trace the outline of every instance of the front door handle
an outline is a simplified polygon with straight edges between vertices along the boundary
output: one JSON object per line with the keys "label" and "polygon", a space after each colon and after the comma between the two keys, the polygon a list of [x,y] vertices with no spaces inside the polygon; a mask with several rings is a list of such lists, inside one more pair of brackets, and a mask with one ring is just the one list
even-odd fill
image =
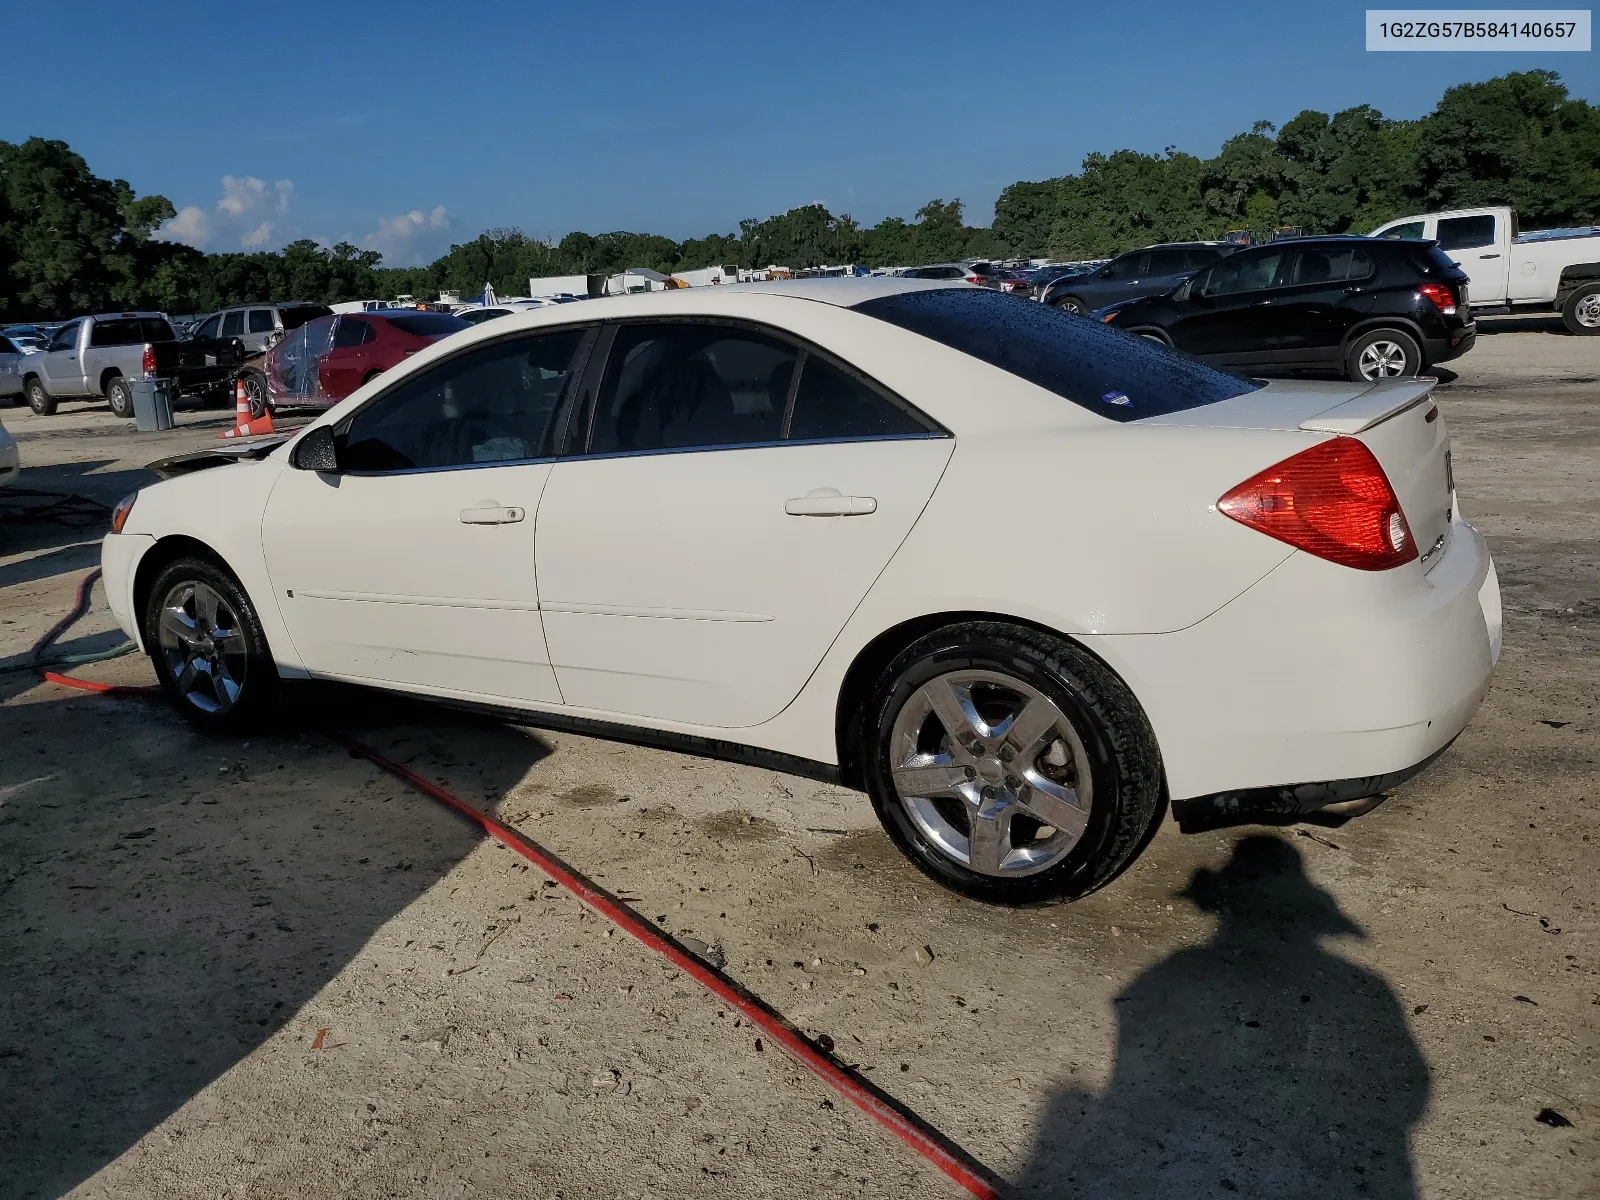
{"label": "front door handle", "polygon": [[869,515],[877,510],[877,500],[868,496],[846,496],[831,488],[814,490],[803,497],[787,500],[784,507],[786,514],[794,516],[812,516],[823,517]]}
{"label": "front door handle", "polygon": [[1500,253],[1492,253],[1490,254],[1485,254],[1479,255],[1480,259],[1493,259],[1501,257]]}
{"label": "front door handle", "polygon": [[459,519],[462,523],[473,524],[498,525],[520,522],[525,518],[525,510],[519,507],[503,506],[492,500],[487,500],[460,511]]}

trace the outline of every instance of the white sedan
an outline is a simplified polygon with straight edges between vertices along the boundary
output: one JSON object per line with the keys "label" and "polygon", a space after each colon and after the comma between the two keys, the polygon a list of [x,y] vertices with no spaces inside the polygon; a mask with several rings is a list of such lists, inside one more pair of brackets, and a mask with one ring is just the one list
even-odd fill
{"label": "white sedan", "polygon": [[930,877],[975,897],[1009,903],[1085,894],[1133,861],[1169,802],[1185,828],[1362,808],[1436,757],[1468,723],[1487,690],[1500,639],[1499,589],[1483,538],[1460,517],[1433,380],[1266,384],[1219,372],[1143,339],[965,283],[881,279],[779,282],[634,295],[509,315],[443,340],[367,385],[271,452],[160,481],[120,504],[102,554],[109,601],[124,629],[148,651],[171,702],[200,729],[247,732],[284,680],[323,677],[489,708],[529,721],[770,765],[861,786],[897,845]]}

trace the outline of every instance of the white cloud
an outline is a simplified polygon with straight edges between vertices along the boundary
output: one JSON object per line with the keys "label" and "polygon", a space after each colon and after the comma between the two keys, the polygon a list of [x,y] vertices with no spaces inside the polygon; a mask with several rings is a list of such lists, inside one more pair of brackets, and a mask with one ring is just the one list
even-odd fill
{"label": "white cloud", "polygon": [[196,205],[186,206],[157,230],[155,236],[164,240],[180,242],[205,250],[259,249],[268,246],[282,223],[263,219],[269,214],[281,217],[289,212],[295,189],[292,180],[282,179],[269,184],[258,177],[225,175],[221,180],[222,194],[212,214]]}
{"label": "white cloud", "polygon": [[442,204],[430,210],[415,209],[394,216],[380,217],[375,231],[363,239],[363,246],[380,251],[387,266],[406,266],[429,262],[447,249],[453,221]]}

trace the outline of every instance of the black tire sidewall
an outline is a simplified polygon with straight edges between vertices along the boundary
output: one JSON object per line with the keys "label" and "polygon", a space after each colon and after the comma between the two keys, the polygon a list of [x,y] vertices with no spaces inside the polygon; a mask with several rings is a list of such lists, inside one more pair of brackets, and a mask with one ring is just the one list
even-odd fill
{"label": "black tire sidewall", "polygon": [[[205,558],[185,557],[174,560],[162,569],[150,590],[142,622],[145,644],[159,681],[169,701],[195,727],[207,733],[230,734],[252,731],[252,723],[264,716],[278,690],[278,677],[257,611],[241,584],[221,565]],[[248,644],[249,655],[240,699],[225,713],[210,713],[193,705],[179,692],[163,655],[159,637],[159,615],[164,598],[181,582],[203,582],[224,597],[237,615]]]}
{"label": "black tire sidewall", "polygon": [[52,415],[56,408],[56,402],[44,389],[42,384],[36,380],[30,382],[25,389],[25,397],[29,407],[37,415]]}
{"label": "black tire sidewall", "polygon": [[1082,302],[1073,297],[1063,297],[1053,302],[1051,306],[1071,315],[1082,316],[1087,315],[1089,310]]}
{"label": "black tire sidewall", "polygon": [[1578,321],[1576,313],[1578,305],[1584,297],[1600,293],[1600,283],[1594,283],[1580,287],[1569,296],[1562,308],[1562,321],[1569,333],[1579,336],[1591,336],[1600,335],[1600,326],[1586,327]]}
{"label": "black tire sidewall", "polygon": [[[130,386],[120,375],[107,382],[105,392],[112,414],[120,418],[132,417],[134,411]],[[120,408],[115,397],[121,395],[123,402]]]}
{"label": "black tire sidewall", "polygon": [[245,373],[241,378],[245,385],[252,419],[258,420],[271,411],[270,397],[264,376],[257,372],[251,371]]}
{"label": "black tire sidewall", "polygon": [[[868,702],[858,732],[863,777],[875,810],[888,835],[919,870],[943,885],[982,902],[1025,905],[1081,896],[1105,884],[1132,861],[1163,804],[1159,760],[1147,721],[1130,694],[1102,664],[1068,642],[1032,631],[989,622],[950,626],[920,639],[889,664]],[[918,688],[937,675],[964,669],[987,669],[1011,675],[1030,684],[1058,705],[1076,729],[1089,758],[1093,788],[1090,819],[1083,836],[1062,863],[1037,874],[1006,880],[976,873],[950,859],[929,843],[900,803],[890,775],[888,754],[895,717]],[[1140,826],[1136,847],[1126,852],[1128,818]],[[1129,757],[1143,757],[1143,764],[1128,763]]]}
{"label": "black tire sidewall", "polygon": [[1406,352],[1408,370],[1405,375],[1391,378],[1403,378],[1407,375],[1414,376],[1423,369],[1422,349],[1414,336],[1403,329],[1378,328],[1365,331],[1352,342],[1345,358],[1346,374],[1350,381],[1371,384],[1384,381],[1380,379],[1368,379],[1361,374],[1359,367],[1359,359],[1362,352],[1371,343],[1381,340],[1390,340],[1402,345]]}

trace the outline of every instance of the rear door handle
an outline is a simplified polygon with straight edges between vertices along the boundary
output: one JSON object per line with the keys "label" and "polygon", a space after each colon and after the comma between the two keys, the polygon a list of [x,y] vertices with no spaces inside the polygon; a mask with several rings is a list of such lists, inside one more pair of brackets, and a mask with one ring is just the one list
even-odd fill
{"label": "rear door handle", "polygon": [[503,506],[492,500],[487,500],[460,511],[459,520],[463,523],[493,525],[521,522],[525,516],[525,510],[519,507]]}
{"label": "rear door handle", "polygon": [[844,496],[834,489],[815,489],[803,497],[788,500],[784,505],[786,514],[794,516],[815,516],[822,517],[868,515],[877,511],[877,500],[868,496]]}
{"label": "rear door handle", "polygon": [[1479,255],[1480,259],[1494,259],[1502,256],[1498,253],[1493,253],[1491,254],[1485,254]]}

